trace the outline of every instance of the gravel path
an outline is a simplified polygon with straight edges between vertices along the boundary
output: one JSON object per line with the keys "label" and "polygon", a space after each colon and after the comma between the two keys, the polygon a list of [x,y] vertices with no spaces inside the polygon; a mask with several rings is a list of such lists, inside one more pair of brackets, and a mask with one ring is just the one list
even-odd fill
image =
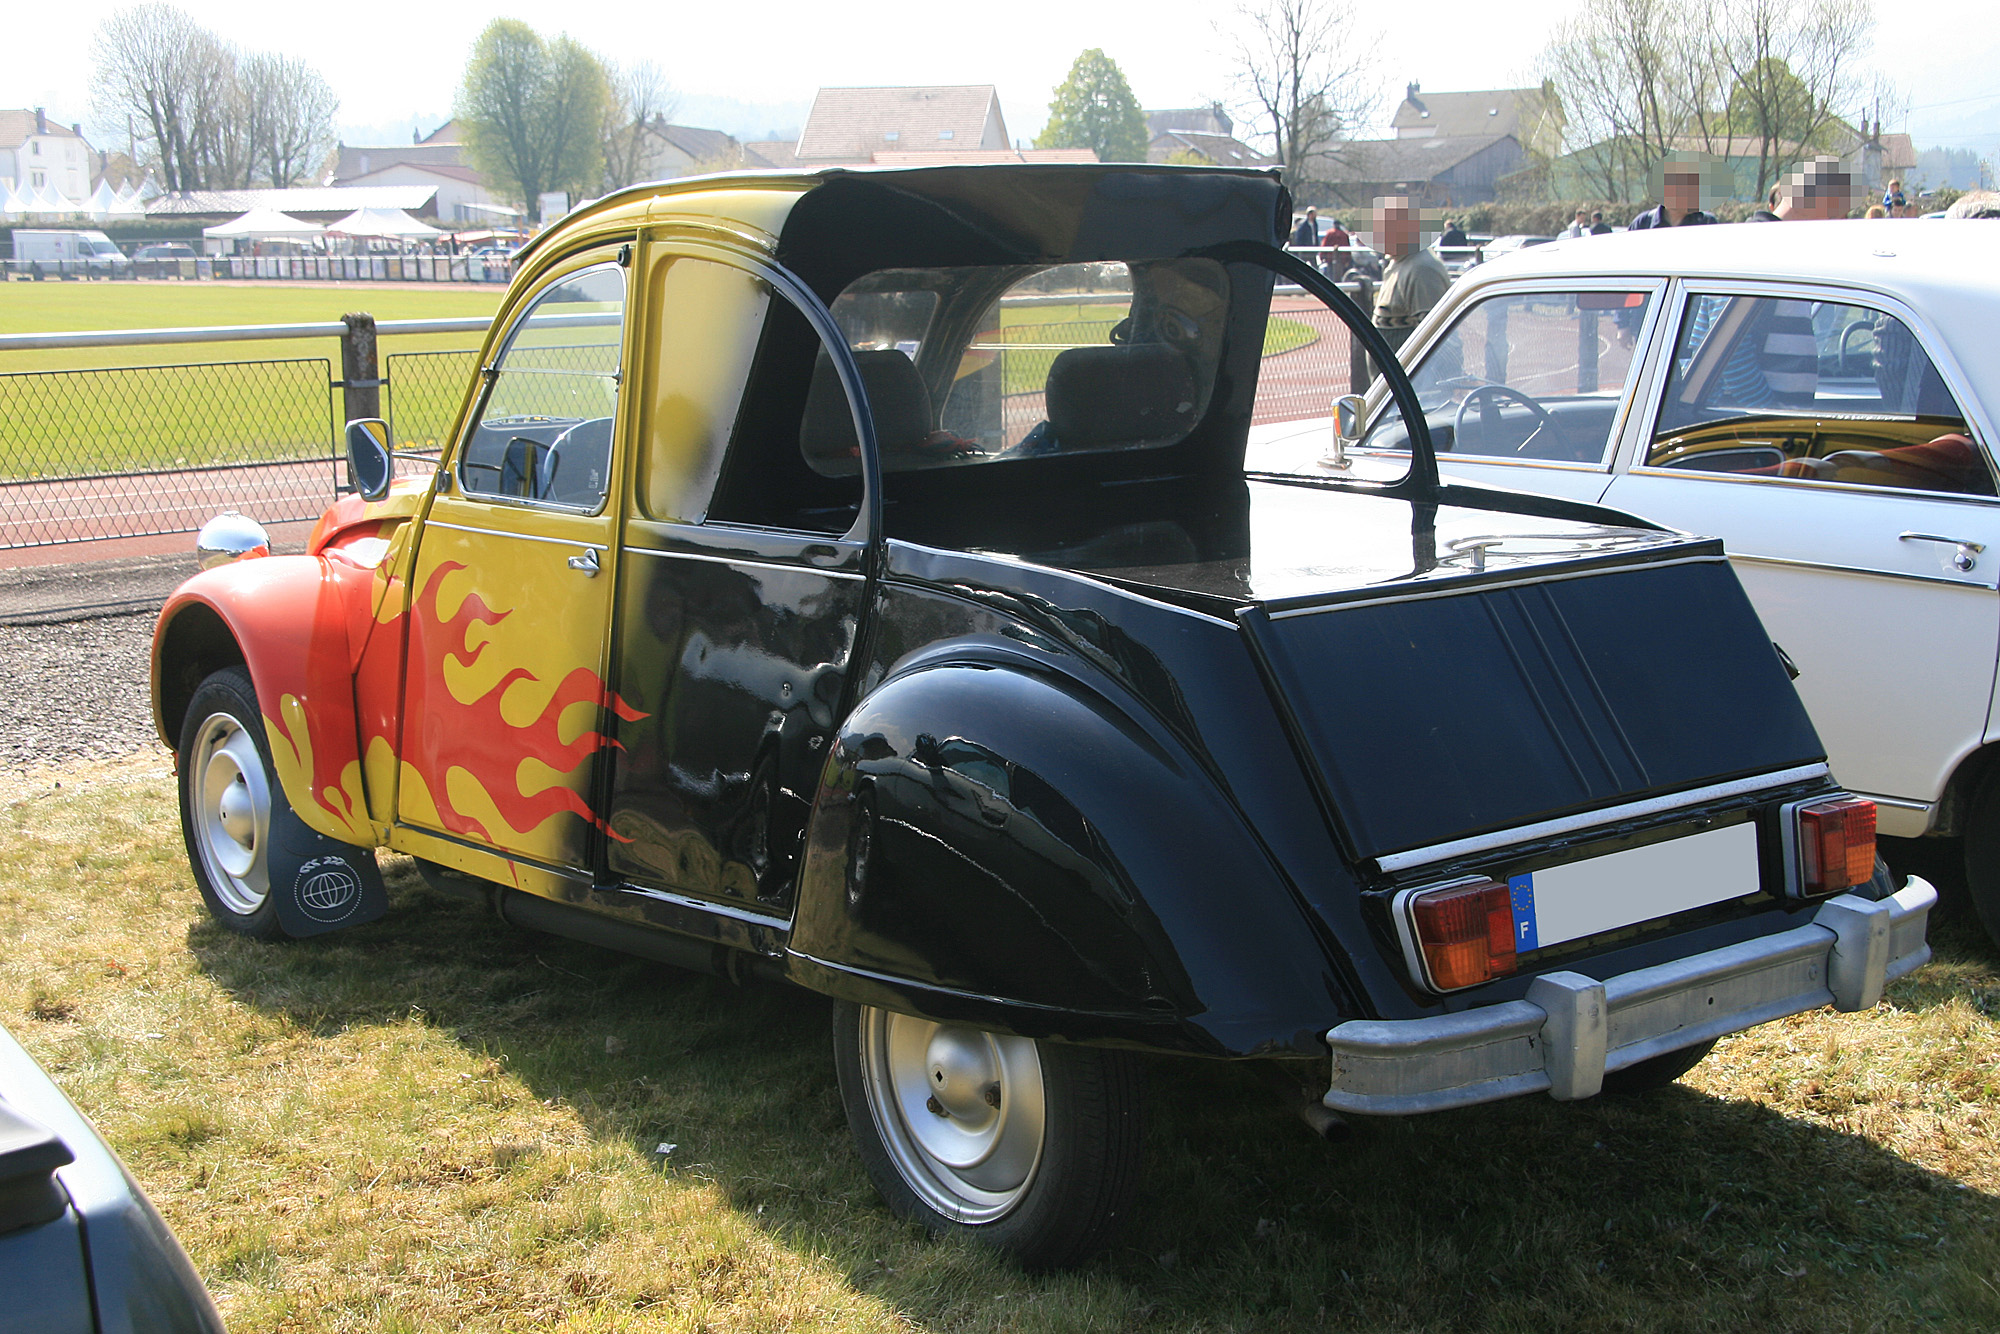
{"label": "gravel path", "polygon": [[153,733],[148,682],[152,614],[130,614],[53,624],[0,626],[0,769],[17,775],[151,750],[164,754]]}
{"label": "gravel path", "polygon": [[192,554],[0,571],[0,777],[14,780],[140,752],[167,759],[152,730],[149,693],[150,643],[155,614],[169,592],[195,569]]}

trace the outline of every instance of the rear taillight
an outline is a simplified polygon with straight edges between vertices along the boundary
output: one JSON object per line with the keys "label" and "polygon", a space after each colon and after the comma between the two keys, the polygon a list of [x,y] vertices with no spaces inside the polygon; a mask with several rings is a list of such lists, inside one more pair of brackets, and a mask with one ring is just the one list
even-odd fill
{"label": "rear taillight", "polygon": [[1514,972],[1516,965],[1513,916],[1509,887],[1505,882],[1485,880],[1414,893],[1408,902],[1413,933],[1431,984],[1439,990],[1457,990]]}
{"label": "rear taillight", "polygon": [[1851,795],[1803,804],[1796,809],[1801,894],[1809,898],[1830,895],[1867,882],[1872,878],[1876,855],[1875,841],[1877,810],[1875,802]]}

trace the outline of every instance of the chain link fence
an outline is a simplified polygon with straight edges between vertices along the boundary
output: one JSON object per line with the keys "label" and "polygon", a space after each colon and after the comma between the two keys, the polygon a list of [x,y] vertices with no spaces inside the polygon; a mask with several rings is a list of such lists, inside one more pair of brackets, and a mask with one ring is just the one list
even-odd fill
{"label": "chain link fence", "polygon": [[266,523],[315,517],[331,496],[333,416],[330,361],[325,357],[294,359],[0,374],[0,548],[192,531],[221,508],[234,508]]}
{"label": "chain link fence", "polygon": [[386,354],[384,358],[384,414],[397,450],[434,451],[441,448],[453,425],[477,363],[477,349]]}
{"label": "chain link fence", "polygon": [[354,316],[339,322],[274,326],[0,336],[0,350],[306,339],[341,340],[343,371],[327,357],[196,362],[187,364],[0,373],[0,549],[192,532],[220,511],[233,509],[268,525],[315,519],[345,483],[340,425],[352,416],[399,416],[414,450],[435,450],[450,427],[478,354],[468,351],[389,354],[388,374],[377,374],[376,334],[467,334],[484,330],[487,321],[475,318],[389,322]]}

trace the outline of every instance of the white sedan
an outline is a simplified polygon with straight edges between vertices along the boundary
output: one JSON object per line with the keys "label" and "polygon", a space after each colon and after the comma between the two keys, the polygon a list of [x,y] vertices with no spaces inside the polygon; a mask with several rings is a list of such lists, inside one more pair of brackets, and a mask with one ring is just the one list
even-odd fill
{"label": "white sedan", "polygon": [[[1884,835],[1963,835],[1969,883],[1986,927],[2000,940],[2000,725],[1995,709],[1996,657],[2000,652],[2000,513],[1994,455],[2000,423],[2000,227],[1989,220],[1755,223],[1585,238],[1541,246],[1470,271],[1403,348],[1446,477],[1606,504],[1672,527],[1721,537],[1768,632],[1799,670],[1798,684],[1841,782],[1877,801]],[[1327,458],[1327,434],[1294,424],[1264,433],[1253,467],[1400,472],[1403,422],[1378,381],[1343,457]]]}

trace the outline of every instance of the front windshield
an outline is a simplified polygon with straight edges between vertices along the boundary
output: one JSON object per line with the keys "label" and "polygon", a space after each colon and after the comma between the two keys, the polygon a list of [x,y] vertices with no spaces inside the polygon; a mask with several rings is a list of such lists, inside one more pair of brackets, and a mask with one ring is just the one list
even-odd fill
{"label": "front windshield", "polygon": [[[1449,330],[1424,350],[1410,377],[1438,455],[1472,455],[1553,463],[1598,463],[1606,454],[1654,294],[1647,291],[1540,291],[1507,293],[1469,304],[1456,318]],[[1408,434],[1396,405],[1383,400],[1359,447],[1366,451],[1407,451]]]}

